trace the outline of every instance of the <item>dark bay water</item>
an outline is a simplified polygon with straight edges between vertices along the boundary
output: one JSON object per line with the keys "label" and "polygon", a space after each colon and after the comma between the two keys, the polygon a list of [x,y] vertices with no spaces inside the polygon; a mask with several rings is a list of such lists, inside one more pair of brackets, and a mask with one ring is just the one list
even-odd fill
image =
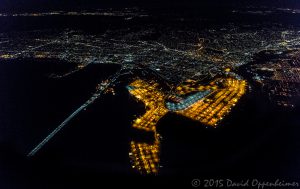
{"label": "dark bay water", "polygon": [[[128,156],[129,142],[139,137],[143,138],[144,133],[140,133],[131,128],[132,120],[143,112],[143,106],[131,98],[123,85],[117,87],[117,96],[105,95],[77,117],[32,159],[27,158],[26,154],[44,137],[75,109],[87,100],[94,91],[96,84],[118,70],[118,66],[112,65],[90,65],[85,69],[61,80],[47,77],[54,72],[62,72],[70,70],[73,65],[55,61],[16,60],[0,63],[0,150],[1,184],[10,188],[17,188],[21,186],[50,188],[78,187],[93,183],[112,182],[117,178],[121,181],[115,184],[136,184],[136,179],[147,182],[152,179],[162,181],[161,177],[155,178],[141,178],[131,169]],[[190,182],[190,177],[247,176],[285,176],[296,177],[300,175],[299,126],[299,109],[286,111],[275,108],[258,92],[254,89],[245,95],[227,118],[216,128],[206,128],[200,124],[174,114],[169,113],[159,122],[158,129],[163,138],[161,149],[161,168],[160,176],[184,176],[182,179],[173,180],[169,177],[163,180],[171,179],[174,184]]]}

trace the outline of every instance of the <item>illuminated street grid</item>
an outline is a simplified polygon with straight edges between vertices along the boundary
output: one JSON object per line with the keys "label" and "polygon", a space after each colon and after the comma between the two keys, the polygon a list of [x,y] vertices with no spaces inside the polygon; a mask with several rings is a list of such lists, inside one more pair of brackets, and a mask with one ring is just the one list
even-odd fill
{"label": "illuminated street grid", "polygon": [[[259,30],[252,29],[244,30],[237,26],[232,24],[222,27],[204,29],[199,31],[181,30],[175,31],[171,28],[165,27],[161,30],[157,28],[151,27],[137,31],[132,29],[108,30],[100,34],[88,34],[81,31],[69,30],[50,31],[46,30],[25,31],[10,33],[0,33],[0,59],[17,59],[21,58],[52,59],[57,59],[76,64],[74,71],[83,69],[88,65],[92,63],[99,63],[118,64],[128,68],[134,68],[140,64],[156,72],[169,81],[177,84],[189,79],[200,80],[204,78],[212,78],[219,74],[224,73],[224,68],[232,68],[233,70],[252,61],[255,54],[259,53],[266,50],[273,50],[279,53],[289,50],[297,49],[300,43],[299,30],[296,28],[288,28],[278,25],[271,28],[267,28],[261,25]],[[145,40],[146,36],[156,35],[159,34],[158,38],[154,40]],[[63,76],[68,75],[68,73],[61,75]]]}

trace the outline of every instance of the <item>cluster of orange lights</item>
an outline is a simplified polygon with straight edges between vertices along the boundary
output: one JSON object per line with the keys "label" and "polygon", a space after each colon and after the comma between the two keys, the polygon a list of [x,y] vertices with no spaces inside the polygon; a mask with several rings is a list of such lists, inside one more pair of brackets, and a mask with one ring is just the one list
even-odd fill
{"label": "cluster of orange lights", "polygon": [[9,59],[14,58],[14,55],[8,54],[1,54],[0,57],[2,59]]}
{"label": "cluster of orange lights", "polygon": [[[137,170],[142,174],[154,174],[158,173],[159,167],[159,160],[160,144],[159,135],[156,130],[156,126],[159,120],[170,110],[166,107],[165,100],[169,95],[165,95],[159,88],[159,84],[153,81],[147,82],[140,79],[137,79],[129,85],[129,92],[137,99],[145,104],[146,109],[146,113],[133,121],[133,127],[142,130],[153,133],[155,138],[153,143],[142,143],[134,141],[131,141],[130,146],[130,151],[129,155],[133,168]],[[199,85],[196,81],[190,80],[184,84],[177,87],[176,95],[189,95],[189,93],[198,92],[209,90],[210,92],[208,95],[189,106],[187,108],[175,111],[176,113],[200,122],[209,126],[216,126],[219,121],[227,114],[245,92],[246,88],[246,81],[232,78],[220,78],[213,81],[208,86]]]}
{"label": "cluster of orange lights", "polygon": [[153,144],[146,143],[142,143],[131,141],[129,157],[130,157],[133,168],[137,170],[142,174],[154,174],[158,173],[159,166],[159,162],[160,142],[159,135],[156,131],[156,124],[168,111],[164,104],[164,94],[158,88],[158,84],[153,81],[149,82],[149,83],[139,79],[130,84],[131,89],[129,91],[133,96],[144,103],[146,108],[146,113],[133,121],[133,127],[138,129],[153,133],[155,138]]}
{"label": "cluster of orange lights", "polygon": [[133,127],[139,129],[147,131],[153,131],[153,133],[156,129],[156,124],[168,111],[164,104],[164,96],[162,92],[158,89],[158,84],[153,82],[148,83],[142,80],[137,80],[130,84],[131,87],[133,87],[129,92],[139,100],[143,102],[145,105],[147,110],[145,114],[142,116],[133,121]]}
{"label": "cluster of orange lights", "polygon": [[159,169],[159,164],[160,158],[159,160],[160,146],[160,141],[158,137],[155,138],[154,144],[142,143],[132,141],[131,140],[129,157],[130,157],[132,163],[132,167],[137,170],[142,174],[157,174]]}
{"label": "cluster of orange lights", "polygon": [[215,85],[215,81],[212,82],[208,85],[201,85],[197,84],[197,81],[189,79],[184,83],[176,87],[176,93],[178,93],[180,95],[186,95],[190,93],[195,92],[207,90],[213,90],[217,89],[217,86]]}
{"label": "cluster of orange lights", "polygon": [[218,79],[218,82],[221,82],[223,86],[221,87],[216,86],[216,82],[212,82],[210,88],[214,89],[209,96],[196,102],[188,108],[184,110],[180,110],[175,113],[177,113],[189,118],[199,121],[204,124],[211,126],[216,126],[219,121],[223,119],[226,114],[230,112],[231,108],[236,105],[237,102],[240,98],[245,92],[246,85],[246,81],[242,80],[239,80],[231,78],[227,78],[225,79]]}

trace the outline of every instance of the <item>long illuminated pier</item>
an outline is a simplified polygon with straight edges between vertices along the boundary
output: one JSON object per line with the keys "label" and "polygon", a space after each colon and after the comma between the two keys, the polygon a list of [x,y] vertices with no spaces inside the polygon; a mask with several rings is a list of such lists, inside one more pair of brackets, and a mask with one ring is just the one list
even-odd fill
{"label": "long illuminated pier", "polygon": [[59,125],[51,132],[38,144],[26,155],[29,157],[33,156],[37,153],[56,135],[73,119],[81,112],[90,105],[94,103],[97,99],[101,97],[101,96],[108,87],[117,80],[123,70],[123,68],[120,69],[120,70],[111,76],[107,79],[108,82],[104,84],[102,89],[97,90],[92,96],[90,99],[89,99],[83,104],[73,112]]}

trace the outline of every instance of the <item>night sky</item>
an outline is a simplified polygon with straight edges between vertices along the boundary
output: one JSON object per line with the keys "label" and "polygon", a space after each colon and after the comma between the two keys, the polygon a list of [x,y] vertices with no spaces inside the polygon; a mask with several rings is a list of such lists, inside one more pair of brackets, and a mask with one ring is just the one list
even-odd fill
{"label": "night sky", "polygon": [[258,6],[277,7],[300,8],[300,2],[297,0],[232,0],[169,0],[87,0],[23,0],[0,0],[0,11],[6,11],[4,12],[15,11],[32,11],[55,10],[72,10],[77,9],[81,10],[86,9],[92,9],[112,7],[129,7],[136,6],[146,8],[165,8],[180,7],[184,8],[193,7],[211,7],[212,9],[217,6],[220,7],[237,7]]}

